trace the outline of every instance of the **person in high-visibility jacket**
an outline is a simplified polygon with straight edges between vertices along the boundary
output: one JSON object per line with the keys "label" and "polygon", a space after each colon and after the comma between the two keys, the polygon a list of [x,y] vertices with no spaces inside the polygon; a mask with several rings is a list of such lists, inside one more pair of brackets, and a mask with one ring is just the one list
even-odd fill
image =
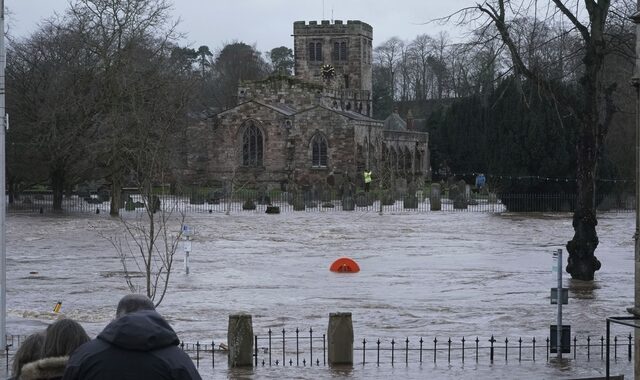
{"label": "person in high-visibility jacket", "polygon": [[372,180],[372,174],[370,170],[366,169],[363,174],[364,178],[364,190],[365,192],[369,192],[371,180]]}

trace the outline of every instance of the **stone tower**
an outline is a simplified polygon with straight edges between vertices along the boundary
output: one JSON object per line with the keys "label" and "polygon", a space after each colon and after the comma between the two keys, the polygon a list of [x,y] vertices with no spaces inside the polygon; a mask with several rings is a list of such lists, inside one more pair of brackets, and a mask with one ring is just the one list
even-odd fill
{"label": "stone tower", "polygon": [[347,111],[352,111],[371,117],[372,113],[372,45],[373,31],[371,26],[358,20],[350,20],[344,23],[340,20],[336,20],[332,23],[326,19],[319,24],[315,21],[306,22],[302,21],[294,22],[294,40],[295,76],[304,80],[324,84],[325,91],[326,106]]}

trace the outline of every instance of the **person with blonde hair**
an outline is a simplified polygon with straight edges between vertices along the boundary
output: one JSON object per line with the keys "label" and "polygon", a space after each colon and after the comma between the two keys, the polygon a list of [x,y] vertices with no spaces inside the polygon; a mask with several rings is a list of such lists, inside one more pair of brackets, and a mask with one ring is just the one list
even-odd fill
{"label": "person with blonde hair", "polygon": [[9,379],[16,380],[20,378],[22,367],[26,364],[40,359],[45,337],[45,331],[39,331],[28,336],[24,339],[15,353],[12,365],[12,377]]}
{"label": "person with blonde hair", "polygon": [[77,348],[90,340],[90,339],[83,327],[77,322],[71,319],[60,319],[47,327],[42,347],[40,359],[26,364],[21,368],[20,380],[54,380],[61,379],[64,373],[69,357]]}

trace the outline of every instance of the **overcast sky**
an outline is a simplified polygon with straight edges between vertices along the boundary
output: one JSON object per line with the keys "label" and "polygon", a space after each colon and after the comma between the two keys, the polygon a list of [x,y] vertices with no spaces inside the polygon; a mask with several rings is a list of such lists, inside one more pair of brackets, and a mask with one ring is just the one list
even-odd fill
{"label": "overcast sky", "polygon": [[[419,34],[435,35],[440,31],[446,31],[453,37],[459,36],[460,32],[451,27],[424,23],[430,20],[448,15],[458,9],[475,4],[475,0],[393,0],[389,1],[371,0],[174,0],[174,16],[182,20],[179,29],[188,35],[184,43],[196,48],[201,45],[207,45],[214,50],[229,42],[238,41],[257,45],[258,50],[266,51],[279,46],[293,47],[292,30],[294,21],[306,21],[326,19],[336,19],[345,21],[351,19],[361,20],[372,25],[374,32],[374,47],[393,36],[409,41]],[[68,6],[68,0],[4,0],[9,13],[7,19],[11,34],[22,37],[27,36],[35,30],[39,22],[57,12],[62,13]]]}

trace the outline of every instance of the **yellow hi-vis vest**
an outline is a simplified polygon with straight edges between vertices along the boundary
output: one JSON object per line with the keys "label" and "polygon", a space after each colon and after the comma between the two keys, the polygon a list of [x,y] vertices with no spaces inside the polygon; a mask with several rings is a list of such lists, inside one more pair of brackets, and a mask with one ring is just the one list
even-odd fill
{"label": "yellow hi-vis vest", "polygon": [[371,178],[371,171],[364,171],[364,182],[366,183],[370,183],[372,179]]}

